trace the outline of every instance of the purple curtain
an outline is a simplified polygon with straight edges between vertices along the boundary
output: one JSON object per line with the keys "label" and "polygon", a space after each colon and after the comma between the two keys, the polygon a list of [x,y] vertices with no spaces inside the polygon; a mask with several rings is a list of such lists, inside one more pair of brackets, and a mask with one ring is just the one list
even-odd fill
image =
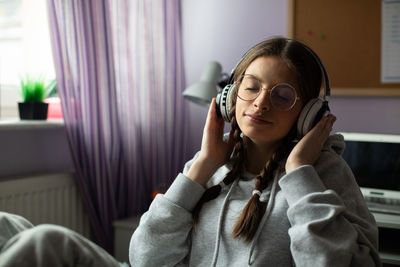
{"label": "purple curtain", "polygon": [[180,8],[180,0],[158,0],[154,1],[138,0],[77,0],[73,1],[55,0],[48,0],[52,44],[57,80],[57,86],[62,105],[66,130],[75,167],[77,180],[90,220],[93,240],[111,253],[113,242],[112,222],[117,219],[139,214],[146,210],[151,200],[151,193],[156,190],[163,190],[170,184],[182,167],[187,156],[187,132],[185,128],[187,120],[187,109],[181,94],[184,88],[181,41]]}

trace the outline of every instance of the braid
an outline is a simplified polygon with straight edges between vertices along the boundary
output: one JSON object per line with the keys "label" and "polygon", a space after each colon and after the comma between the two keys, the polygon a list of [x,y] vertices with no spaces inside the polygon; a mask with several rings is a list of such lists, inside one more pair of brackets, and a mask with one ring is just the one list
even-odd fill
{"label": "braid", "polygon": [[[241,131],[237,123],[235,116],[231,116],[231,129],[233,141],[235,143],[231,162],[232,164],[232,168],[227,174],[223,181],[224,184],[227,185],[231,184],[239,175],[242,170],[244,165],[245,153],[245,148],[246,143],[241,137]],[[193,210],[193,222],[195,226],[198,223],[200,211],[204,203],[214,199],[220,194],[222,188],[220,184],[212,186],[205,191]],[[234,114],[235,108],[231,108],[231,114]]]}
{"label": "braid", "polygon": [[[266,210],[267,201],[261,202],[259,194],[253,194],[253,195],[243,210],[239,218],[234,227],[232,234],[234,238],[244,238],[247,242],[251,241],[255,234]],[[240,174],[244,168],[245,160],[247,160],[246,149],[248,137],[241,137],[241,131],[235,117],[235,106],[233,106],[230,111],[231,125],[231,135],[235,144],[230,162],[231,166],[231,169],[223,180],[224,185],[230,185],[236,178],[240,177]],[[289,154],[293,147],[292,141],[296,135],[296,129],[294,126],[284,139],[281,146],[276,150],[259,175],[255,179],[255,189],[261,192],[268,186],[269,182],[273,180],[275,170],[280,168],[280,164]],[[194,227],[198,223],[200,211],[204,203],[214,199],[220,194],[222,188],[220,183],[209,188],[205,191],[193,210],[193,221]]]}
{"label": "braid", "polygon": [[[250,241],[253,237],[256,231],[265,211],[267,203],[259,200],[260,196],[257,194],[253,194],[253,195],[243,210],[239,218],[234,227],[232,234],[233,238],[244,237],[246,241]],[[265,171],[268,168],[264,168],[261,174],[255,178],[255,190],[259,190],[261,192],[266,180],[264,177]]]}
{"label": "braid", "polygon": [[[255,193],[247,203],[234,227],[232,234],[234,238],[243,238],[249,243],[253,238],[265,213],[268,200],[261,202],[259,194]],[[255,190],[262,192],[274,178],[274,171],[279,169],[281,161],[288,156],[293,146],[291,141],[294,136],[293,131],[292,131],[283,139],[283,145],[274,152],[271,158],[266,164],[261,172],[255,179]]]}

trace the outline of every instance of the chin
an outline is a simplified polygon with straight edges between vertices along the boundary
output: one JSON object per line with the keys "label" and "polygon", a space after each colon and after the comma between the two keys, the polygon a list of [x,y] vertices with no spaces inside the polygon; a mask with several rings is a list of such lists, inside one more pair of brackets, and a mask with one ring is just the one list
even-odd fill
{"label": "chin", "polygon": [[285,137],[283,136],[284,137],[273,135],[275,134],[267,133],[262,133],[251,131],[243,132],[243,134],[249,138],[252,142],[257,144],[266,143],[275,143],[279,141]]}

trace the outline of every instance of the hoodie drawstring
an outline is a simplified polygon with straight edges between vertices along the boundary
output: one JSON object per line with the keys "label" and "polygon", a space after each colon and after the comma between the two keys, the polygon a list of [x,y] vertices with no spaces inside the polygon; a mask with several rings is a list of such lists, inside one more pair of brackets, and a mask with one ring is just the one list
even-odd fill
{"label": "hoodie drawstring", "polygon": [[215,246],[213,255],[213,259],[211,265],[213,267],[217,266],[216,265],[217,260],[219,251],[220,241],[220,236],[222,227],[223,215],[227,201],[234,187],[238,182],[239,179],[236,179],[232,184],[224,200],[220,211],[218,225],[216,238],[215,242]]}
{"label": "hoodie drawstring", "polygon": [[278,179],[278,175],[275,175],[273,182],[269,199],[267,206],[266,211],[260,223],[253,239],[250,250],[248,262],[248,265],[252,265],[252,257],[254,250],[255,246],[263,228],[263,227],[269,216],[274,203],[273,203],[275,198]]}

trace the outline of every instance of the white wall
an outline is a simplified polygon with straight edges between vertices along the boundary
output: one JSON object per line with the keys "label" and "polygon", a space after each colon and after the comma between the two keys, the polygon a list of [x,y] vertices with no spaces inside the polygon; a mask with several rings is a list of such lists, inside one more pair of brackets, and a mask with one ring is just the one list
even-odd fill
{"label": "white wall", "polygon": [[[186,75],[186,81],[188,85],[198,81],[203,68],[210,60],[216,60],[221,63],[225,72],[229,72],[242,55],[253,45],[259,41],[275,35],[286,35],[287,19],[287,6],[286,1],[278,0],[250,0],[246,1],[238,0],[183,0],[182,5],[182,14],[183,36],[184,59]],[[331,97],[330,106],[332,111],[338,118],[333,131],[352,131],[400,134],[400,97]],[[191,144],[193,152],[200,148],[201,136],[206,114],[206,109],[190,103],[191,133]]]}

